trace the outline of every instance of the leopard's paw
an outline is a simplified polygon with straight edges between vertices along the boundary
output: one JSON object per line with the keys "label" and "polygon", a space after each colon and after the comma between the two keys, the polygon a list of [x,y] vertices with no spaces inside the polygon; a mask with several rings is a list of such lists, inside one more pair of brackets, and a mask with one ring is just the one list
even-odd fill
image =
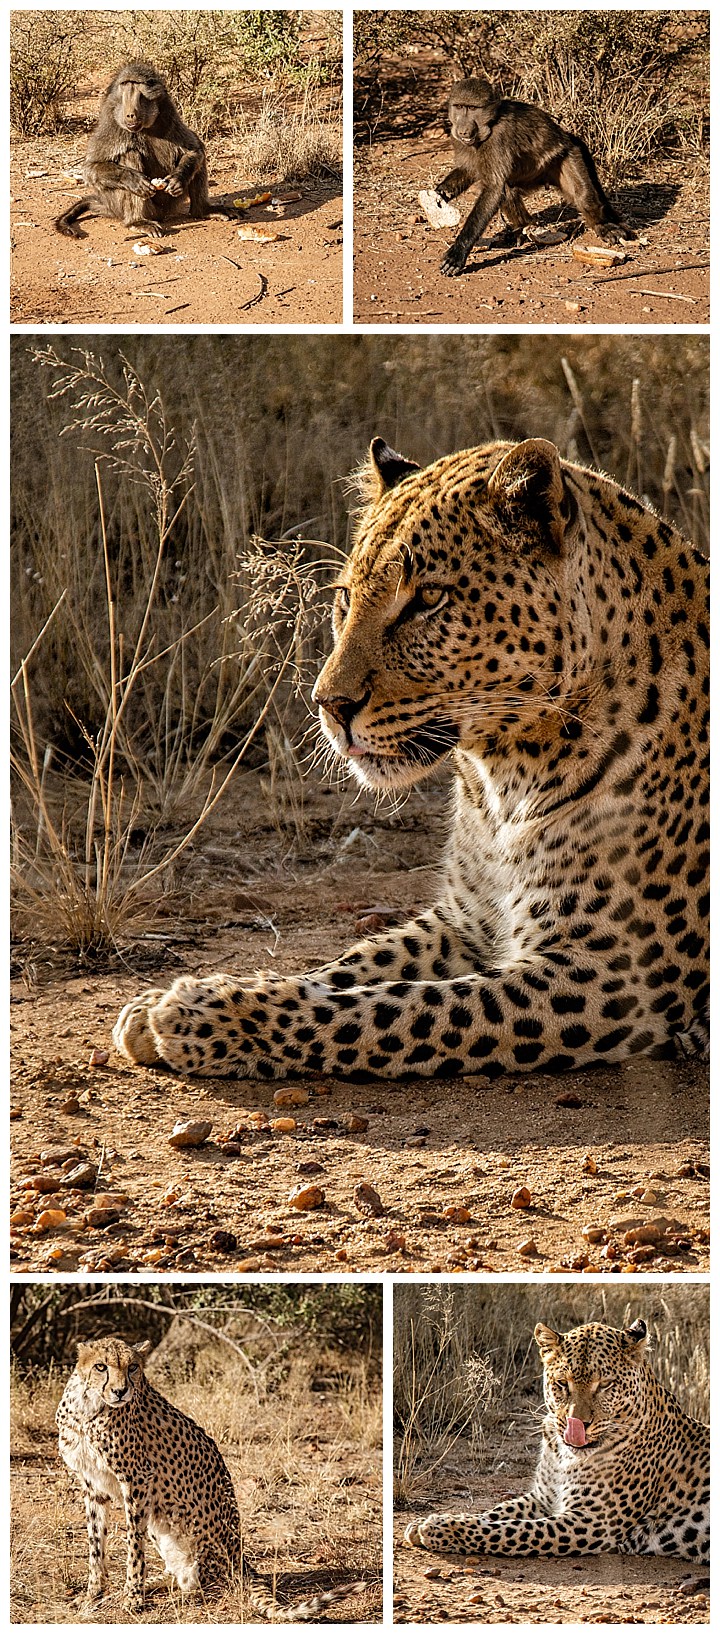
{"label": "leopard's paw", "polygon": [[409,1546],[422,1547],[419,1531],[419,1521],[412,1521],[406,1528],[404,1534],[404,1542]]}
{"label": "leopard's paw", "polygon": [[156,1065],[160,1060],[156,1039],[151,1027],[149,1017],[151,1009],[164,997],[164,990],[159,988],[149,988],[125,1005],[113,1029],[113,1040],[119,1051],[135,1064]]}

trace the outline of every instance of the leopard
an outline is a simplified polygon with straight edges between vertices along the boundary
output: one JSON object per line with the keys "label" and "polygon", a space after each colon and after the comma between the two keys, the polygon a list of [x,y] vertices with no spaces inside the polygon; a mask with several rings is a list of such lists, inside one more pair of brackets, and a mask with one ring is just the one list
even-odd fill
{"label": "leopard", "polygon": [[405,1543],[439,1552],[491,1554],[512,1556],[592,1554],[611,1551],[627,1554],[672,1556],[696,1562],[709,1560],[710,1447],[708,1427],[685,1414],[676,1397],[660,1383],[647,1358],[647,1323],[640,1317],[627,1328],[619,1329],[591,1321],[562,1335],[539,1321],[533,1333],[543,1364],[543,1391],[547,1413],[542,1426],[542,1446],[531,1490],[480,1514],[442,1514],[411,1522],[405,1532]]}
{"label": "leopard", "polygon": [[640,1054],[674,1058],[705,1053],[708,1027],[708,561],[668,520],[606,475],[563,458],[550,440],[499,441],[443,456],[423,469],[377,437],[370,446],[354,539],[333,595],[333,646],[313,687],[320,731],[337,761],[363,788],[395,799],[449,760],[454,772],[450,831],[436,901],[403,924],[388,926],[307,973],[181,975],[168,989],[153,986],[126,1003],[113,1031],[116,1046],[132,1062],[202,1076],[272,1079],[317,1073],[353,1079],[473,1075],[486,1086],[503,1073],[558,1072],[623,1062]]}
{"label": "leopard", "polygon": [[127,1539],[125,1602],[131,1615],[141,1616],[145,1603],[145,1540],[149,1537],[183,1596],[221,1581],[240,1583],[247,1604],[267,1622],[315,1622],[328,1606],[366,1587],[358,1581],[288,1606],[277,1604],[272,1582],[255,1569],[245,1556],[240,1518],[230,1472],[213,1437],[154,1388],[145,1375],[145,1359],[153,1347],[150,1341],[128,1343],[118,1334],[78,1343],[76,1366],[67,1383],[56,1413],[60,1457],[84,1490],[90,1567],[83,1609],[91,1613],[107,1593],[108,1580],[105,1553],[109,1500],[120,1499],[124,1507]]}

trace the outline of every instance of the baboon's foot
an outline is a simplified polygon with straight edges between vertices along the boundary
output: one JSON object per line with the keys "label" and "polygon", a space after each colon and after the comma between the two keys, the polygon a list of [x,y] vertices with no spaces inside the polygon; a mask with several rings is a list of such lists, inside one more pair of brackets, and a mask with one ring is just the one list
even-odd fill
{"label": "baboon's foot", "polygon": [[455,241],[448,249],[441,263],[440,270],[441,274],[445,276],[456,277],[461,275],[464,271],[469,251]]}
{"label": "baboon's foot", "polygon": [[601,223],[592,229],[604,242],[618,244],[636,239],[636,233],[624,223],[619,223]]}
{"label": "baboon's foot", "polygon": [[133,1063],[145,1065],[157,1065],[160,1061],[156,1039],[149,1020],[151,1010],[164,996],[164,989],[150,988],[124,1006],[113,1030],[113,1039],[117,1048]]}

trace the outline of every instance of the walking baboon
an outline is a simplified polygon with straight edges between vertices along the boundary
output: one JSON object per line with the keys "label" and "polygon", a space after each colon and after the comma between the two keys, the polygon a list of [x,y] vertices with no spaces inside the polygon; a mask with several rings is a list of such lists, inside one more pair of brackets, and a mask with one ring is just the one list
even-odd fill
{"label": "walking baboon", "polygon": [[456,197],[477,181],[483,188],[459,234],[444,256],[440,271],[452,277],[462,272],[469,254],[495,214],[500,210],[518,237],[531,220],[522,198],[525,192],[544,185],[554,185],[578,211],[583,222],[606,240],[632,236],[604,194],[590,150],[582,139],[566,131],[544,110],[518,101],[499,98],[487,78],[458,81],[451,88],[449,99],[449,120],[456,165],[435,190],[446,202]]}
{"label": "walking baboon", "polygon": [[95,190],[55,220],[57,231],[75,238],[85,236],[75,223],[84,215],[116,217],[152,236],[163,235],[163,223],[177,211],[180,202],[188,198],[191,217],[200,218],[223,207],[210,204],[205,149],[199,137],[184,124],[161,77],[149,65],[135,62],[120,68],[102,98],[97,125],[89,138],[83,177]]}

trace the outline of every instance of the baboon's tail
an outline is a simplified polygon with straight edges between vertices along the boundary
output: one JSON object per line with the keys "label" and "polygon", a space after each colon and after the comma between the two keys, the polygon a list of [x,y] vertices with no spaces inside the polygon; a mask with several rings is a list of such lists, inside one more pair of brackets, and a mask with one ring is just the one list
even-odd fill
{"label": "baboon's tail", "polygon": [[96,202],[95,198],[91,195],[82,199],[57,218],[54,224],[57,231],[63,235],[73,238],[80,238],[86,235],[75,225],[81,216],[88,214]]}

